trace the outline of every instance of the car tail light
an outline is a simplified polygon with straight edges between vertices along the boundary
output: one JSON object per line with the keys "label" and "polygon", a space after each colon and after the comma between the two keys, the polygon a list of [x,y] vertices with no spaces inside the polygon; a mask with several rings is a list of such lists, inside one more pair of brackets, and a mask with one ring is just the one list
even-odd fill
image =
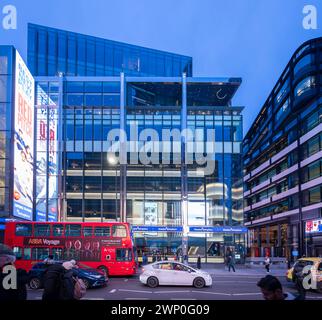
{"label": "car tail light", "polygon": [[146,271],[144,270],[146,269],[142,268],[142,272]]}

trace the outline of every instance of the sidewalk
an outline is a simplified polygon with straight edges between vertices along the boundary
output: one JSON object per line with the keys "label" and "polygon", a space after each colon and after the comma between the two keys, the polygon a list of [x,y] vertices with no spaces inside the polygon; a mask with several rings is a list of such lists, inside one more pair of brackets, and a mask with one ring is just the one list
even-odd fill
{"label": "sidewalk", "polygon": [[[236,272],[231,271],[230,273],[227,268],[224,264],[203,264],[201,270],[205,271],[215,276],[221,275],[239,276],[243,275],[244,276],[263,276],[267,275],[266,271],[263,265],[251,265],[253,266],[246,265],[242,265],[236,264],[235,267]],[[285,276],[287,271],[286,267],[278,266],[273,265],[270,269],[270,274],[276,276]],[[194,264],[189,264],[194,268],[197,266]]]}

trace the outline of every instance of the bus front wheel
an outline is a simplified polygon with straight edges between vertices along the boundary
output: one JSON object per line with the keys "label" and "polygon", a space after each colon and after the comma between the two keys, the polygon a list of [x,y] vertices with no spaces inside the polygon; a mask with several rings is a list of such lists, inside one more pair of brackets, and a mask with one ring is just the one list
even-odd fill
{"label": "bus front wheel", "polygon": [[108,269],[104,266],[99,266],[97,269],[102,272],[103,272],[106,277],[108,277],[109,273],[108,275]]}

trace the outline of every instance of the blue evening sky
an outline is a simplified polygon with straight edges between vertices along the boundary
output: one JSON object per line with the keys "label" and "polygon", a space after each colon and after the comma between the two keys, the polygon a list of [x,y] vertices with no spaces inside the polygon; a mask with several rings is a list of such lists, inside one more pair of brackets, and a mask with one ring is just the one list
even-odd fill
{"label": "blue evening sky", "polygon": [[[195,76],[242,77],[243,82],[233,101],[235,105],[245,106],[244,115],[244,134],[248,130],[291,56],[298,46],[306,40],[322,35],[322,0],[317,0],[120,0],[0,0],[0,18],[4,4],[12,4],[16,6],[18,14],[18,30],[5,30],[0,27],[0,44],[13,44],[26,60],[27,38],[27,23],[30,22],[128,43],[193,56],[193,71]],[[318,13],[318,30],[305,30],[302,25],[303,7],[308,4],[315,5]]]}

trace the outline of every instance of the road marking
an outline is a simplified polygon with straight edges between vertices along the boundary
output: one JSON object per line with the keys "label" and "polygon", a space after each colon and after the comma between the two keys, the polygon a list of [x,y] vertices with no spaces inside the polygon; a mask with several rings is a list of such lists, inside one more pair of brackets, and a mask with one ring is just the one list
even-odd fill
{"label": "road marking", "polygon": [[306,299],[313,299],[322,300],[322,296],[316,297],[310,296],[306,296]]}
{"label": "road marking", "polygon": [[126,282],[130,279],[124,279],[124,282]]}
{"label": "road marking", "polygon": [[151,291],[147,291],[139,290],[135,290],[121,289],[117,289],[120,291],[125,292],[129,292],[144,293],[154,293]]}
{"label": "road marking", "polygon": [[109,293],[113,293],[117,291],[116,289],[112,289]]}
{"label": "road marking", "polygon": [[172,298],[169,300],[196,300],[198,299],[192,298]]}
{"label": "road marking", "polygon": [[233,294],[223,293],[216,292],[200,291],[192,291],[190,292],[197,293],[203,293],[207,294],[220,295],[230,296]]}
{"label": "road marking", "polygon": [[85,300],[104,300],[104,298],[85,298],[87,299],[82,299]]}
{"label": "road marking", "polygon": [[257,293],[259,292],[255,293],[234,293],[231,295],[236,296],[241,296],[246,295],[244,296],[249,295],[262,295],[262,293]]}
{"label": "road marking", "polygon": [[149,298],[124,298],[124,300],[149,300]]}
{"label": "road marking", "polygon": [[162,293],[160,294],[165,293],[189,293],[192,291],[188,290],[183,290],[181,291],[154,291],[154,293]]}

